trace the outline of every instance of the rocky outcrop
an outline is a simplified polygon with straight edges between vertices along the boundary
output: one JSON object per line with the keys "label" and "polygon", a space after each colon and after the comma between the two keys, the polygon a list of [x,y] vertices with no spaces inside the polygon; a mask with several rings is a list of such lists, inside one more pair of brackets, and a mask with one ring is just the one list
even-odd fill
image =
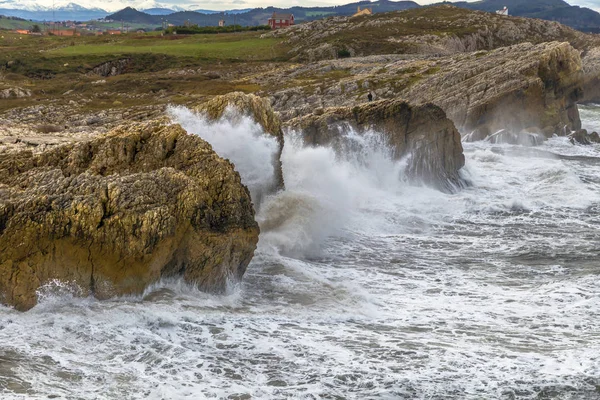
{"label": "rocky outcrop", "polygon": [[590,145],[594,143],[600,143],[600,135],[596,132],[588,133],[587,129],[580,129],[573,132],[569,135],[569,139],[572,144],[576,144],[576,143],[584,145]]}
{"label": "rocky outcrop", "polygon": [[584,53],[582,60],[584,76],[583,91],[583,97],[580,102],[600,102],[600,47],[595,47]]}
{"label": "rocky outcrop", "polygon": [[[582,97],[583,79],[582,66],[579,52],[567,43],[551,42],[537,45],[526,43],[490,51],[457,54],[443,57],[374,56],[344,60],[326,61],[305,65],[285,71],[289,88],[274,91],[271,98],[275,109],[286,119],[305,114],[316,108],[336,105],[353,106],[365,101],[370,90],[377,99],[403,98],[413,103],[434,103],[442,108],[460,131],[474,140],[480,140],[503,129],[517,132],[556,134],[563,135],[571,130],[579,129],[581,124],[576,104]],[[281,76],[262,77],[265,83],[281,81]]]}
{"label": "rocky outcrop", "polygon": [[106,62],[101,64],[97,66],[92,69],[92,73],[105,77],[116,76],[124,73],[130,64],[132,59],[126,58],[127,59],[122,59],[111,61]]}
{"label": "rocky outcrop", "polygon": [[[264,132],[276,138],[279,144],[279,150],[273,161],[276,182],[272,190],[278,190],[284,187],[281,160],[281,155],[283,148],[284,140],[281,122],[279,116],[275,113],[268,100],[252,94],[247,94],[240,92],[233,92],[225,95],[217,96],[209,101],[194,107],[194,111],[204,114],[211,120],[216,120],[222,117],[226,110],[235,110],[238,116],[248,116],[254,119],[263,128]],[[235,119],[236,115],[230,115],[228,117]]]}
{"label": "rocky outcrop", "polygon": [[36,304],[36,290],[54,280],[77,286],[83,296],[93,295],[101,299],[117,295],[141,293],[147,285],[162,277],[180,275],[206,290],[222,290],[228,278],[240,279],[252,257],[258,238],[258,230],[249,194],[232,164],[216,155],[209,144],[194,135],[189,135],[179,126],[150,122],[119,128],[104,136],[89,141],[61,146],[35,155],[28,151],[0,155],[0,296],[2,302],[25,311]]}
{"label": "rocky outcrop", "polygon": [[0,99],[8,99],[19,98],[30,97],[31,95],[31,90],[27,89],[23,89],[18,87],[14,87],[12,88],[0,89]]}
{"label": "rocky outcrop", "polygon": [[396,160],[408,155],[406,173],[411,178],[436,186],[444,190],[450,191],[464,184],[459,175],[459,171],[464,165],[465,160],[459,132],[441,109],[433,104],[412,105],[402,100],[383,100],[352,107],[329,108],[307,116],[290,120],[287,125],[290,129],[302,132],[305,143],[309,145],[320,145],[333,144],[351,129],[360,134],[372,130],[382,133],[393,152],[393,156]]}
{"label": "rocky outcrop", "polygon": [[527,43],[499,49],[484,54],[464,55],[444,60],[438,64],[439,71],[428,78],[418,82],[403,93],[404,97],[416,102],[430,101],[440,106],[463,133],[475,132],[470,138],[480,140],[502,129],[519,132],[525,129],[535,129],[548,135],[555,134],[562,135],[581,128],[577,104],[583,94],[583,74],[579,52],[567,43],[551,42],[537,45]]}

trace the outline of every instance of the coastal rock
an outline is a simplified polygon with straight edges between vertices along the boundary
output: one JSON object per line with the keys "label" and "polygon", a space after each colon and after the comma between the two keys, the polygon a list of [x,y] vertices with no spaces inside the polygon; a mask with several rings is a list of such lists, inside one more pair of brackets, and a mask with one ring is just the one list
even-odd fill
{"label": "coastal rock", "polygon": [[[536,45],[525,43],[489,51],[463,53],[442,57],[373,56],[343,60],[323,61],[298,67],[294,72],[287,71],[287,76],[300,78],[288,83],[291,88],[276,90],[272,96],[274,108],[286,119],[303,115],[318,107],[330,107],[334,105],[353,106],[366,100],[368,91],[372,92],[376,99],[399,98],[418,104],[431,102],[441,107],[459,130],[473,140],[481,140],[503,129],[518,132],[532,127],[541,132],[563,135],[582,126],[576,104],[583,96],[583,75],[580,54],[568,43],[550,42]],[[282,77],[270,76],[262,79],[274,82],[281,81]]]}
{"label": "coastal rock", "polygon": [[536,45],[527,43],[499,49],[478,56],[464,55],[443,61],[438,64],[439,72],[417,83],[404,93],[405,97],[416,102],[430,101],[440,106],[461,132],[470,133],[473,140],[480,140],[502,129],[518,132],[529,127],[536,127],[541,131],[564,135],[572,130],[580,129],[581,125],[577,105],[583,94],[583,74],[579,52],[567,43],[552,42]]}
{"label": "coastal rock", "polygon": [[351,129],[361,134],[371,130],[382,133],[392,149],[394,158],[399,159],[408,155],[406,173],[410,178],[425,182],[446,191],[451,191],[464,184],[458,173],[464,165],[465,160],[459,132],[441,109],[433,104],[412,105],[403,100],[382,100],[351,107],[329,108],[310,115],[290,120],[286,126],[302,133],[305,143],[309,145],[335,145],[337,141]]}
{"label": "coastal rock", "polygon": [[584,53],[582,60],[584,76],[583,91],[583,97],[580,102],[593,102],[597,103],[600,102],[600,47],[595,47]]}
{"label": "coastal rock", "polygon": [[594,143],[600,143],[600,135],[596,132],[588,133],[587,129],[580,129],[573,132],[569,135],[569,139],[572,144],[576,144],[576,143],[584,145],[590,145]]}
{"label": "coastal rock", "polygon": [[93,295],[101,299],[117,295],[139,294],[150,284],[165,276],[180,276],[206,290],[223,290],[228,278],[240,279],[255,251],[259,231],[249,194],[232,164],[216,155],[210,145],[195,135],[189,135],[179,126],[150,122],[131,124],[89,141],[65,145],[37,154],[27,151],[0,155],[0,298],[2,303],[12,305],[23,311],[36,305],[36,291],[55,280],[77,287],[81,296]]}
{"label": "coastal rock", "polygon": [[[238,116],[249,116],[263,128],[264,132],[276,138],[279,144],[279,149],[273,161],[275,172],[275,185],[272,190],[278,190],[284,188],[281,160],[281,154],[283,149],[284,141],[282,126],[279,116],[275,113],[268,100],[252,94],[247,94],[240,92],[233,92],[223,95],[217,96],[209,101],[194,107],[194,111],[204,114],[211,120],[216,120],[222,117],[227,109],[236,111]],[[235,114],[227,117],[235,118]]]}

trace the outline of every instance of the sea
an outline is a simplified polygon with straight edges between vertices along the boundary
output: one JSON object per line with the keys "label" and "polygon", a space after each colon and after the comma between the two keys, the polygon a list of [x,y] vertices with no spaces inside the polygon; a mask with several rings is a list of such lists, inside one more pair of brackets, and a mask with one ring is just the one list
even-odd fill
{"label": "sea", "polygon": [[[37,306],[25,313],[0,305],[0,399],[521,399],[600,399],[600,145],[572,145],[566,137],[553,137],[537,147],[485,142],[463,143],[467,163],[460,173],[471,185],[447,194],[404,178],[405,160],[394,160],[384,138],[376,132],[359,135],[349,132],[340,148],[305,147],[298,132],[286,132],[282,161],[286,189],[276,194],[265,193],[275,175],[271,161],[278,144],[250,119],[231,113],[213,123],[181,106],[168,110],[173,120],[211,143],[216,152],[232,161],[252,193],[261,233],[257,251],[241,282],[231,282],[225,294],[209,295],[180,280],[161,280],[140,295],[103,301],[76,297],[67,282],[52,282],[39,289]],[[600,131],[600,105],[580,106],[584,129]]]}

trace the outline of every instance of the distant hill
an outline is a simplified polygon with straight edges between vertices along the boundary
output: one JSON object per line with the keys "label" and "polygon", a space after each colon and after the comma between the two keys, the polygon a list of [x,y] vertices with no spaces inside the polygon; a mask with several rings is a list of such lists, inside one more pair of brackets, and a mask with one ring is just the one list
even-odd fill
{"label": "distant hill", "polygon": [[95,8],[88,9],[71,3],[69,6],[63,7],[58,7],[54,10],[50,9],[36,10],[29,10],[10,8],[0,8],[0,15],[11,17],[15,17],[37,21],[48,21],[57,20],[62,21],[69,20],[84,21],[102,18],[106,15],[106,11],[101,9]]}
{"label": "distant hill", "polygon": [[176,12],[177,11],[172,9],[166,8],[152,8],[148,9],[142,10],[142,12],[150,15],[168,15]]}
{"label": "distant hill", "polygon": [[374,13],[381,12],[397,11],[421,7],[414,1],[398,1],[380,0],[375,2],[363,1],[339,6],[319,7],[292,7],[287,9],[272,7],[243,10],[236,10],[221,12],[212,12],[182,11],[160,16],[141,12],[129,7],[116,13],[107,16],[106,19],[128,22],[161,25],[161,18],[166,19],[170,24],[183,25],[186,21],[203,26],[217,26],[220,19],[224,17],[227,24],[235,24],[247,26],[265,25],[273,12],[292,13],[297,23],[315,20],[330,16],[346,16],[354,14],[359,6],[363,8],[368,7],[372,8]]}
{"label": "distant hill", "polygon": [[507,6],[509,10],[510,15],[556,21],[579,30],[586,31],[596,32],[600,31],[600,13],[585,7],[573,6],[562,0],[483,0],[475,2],[463,2],[446,3],[469,9],[493,12]]}

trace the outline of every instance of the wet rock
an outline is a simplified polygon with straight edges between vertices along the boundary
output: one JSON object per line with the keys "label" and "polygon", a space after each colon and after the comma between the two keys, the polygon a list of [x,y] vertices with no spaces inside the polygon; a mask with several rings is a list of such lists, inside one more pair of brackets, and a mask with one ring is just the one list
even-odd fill
{"label": "wet rock", "polygon": [[592,132],[590,135],[586,129],[580,129],[573,132],[569,135],[569,139],[572,144],[576,144],[576,143],[584,145],[590,145],[594,143],[600,143],[600,135],[596,132]]}
{"label": "wet rock", "polygon": [[0,300],[23,311],[36,305],[36,290],[55,280],[77,287],[79,296],[94,295],[101,299],[117,295],[137,294],[162,277],[178,275],[207,291],[223,290],[228,278],[241,278],[253,254],[258,238],[258,230],[249,194],[232,164],[216,155],[209,144],[194,135],[189,135],[179,126],[152,122],[131,124],[89,141],[65,145],[37,154],[28,151],[0,154]]}
{"label": "wet rock", "polygon": [[[546,139],[544,135],[540,133],[528,131],[514,132],[504,129],[503,129],[493,134],[484,139],[494,144],[509,144],[527,146],[540,146]],[[466,141],[471,141],[467,135],[464,139]]]}
{"label": "wet rock", "polygon": [[351,129],[361,134],[372,130],[383,133],[393,151],[393,156],[396,160],[408,155],[406,174],[413,179],[425,182],[446,191],[450,191],[465,184],[459,175],[459,171],[464,165],[465,160],[459,132],[441,109],[433,104],[413,105],[403,100],[382,100],[351,107],[329,108],[314,114],[290,120],[285,124],[288,128],[302,133],[305,143],[309,145],[336,145],[340,140]]}

